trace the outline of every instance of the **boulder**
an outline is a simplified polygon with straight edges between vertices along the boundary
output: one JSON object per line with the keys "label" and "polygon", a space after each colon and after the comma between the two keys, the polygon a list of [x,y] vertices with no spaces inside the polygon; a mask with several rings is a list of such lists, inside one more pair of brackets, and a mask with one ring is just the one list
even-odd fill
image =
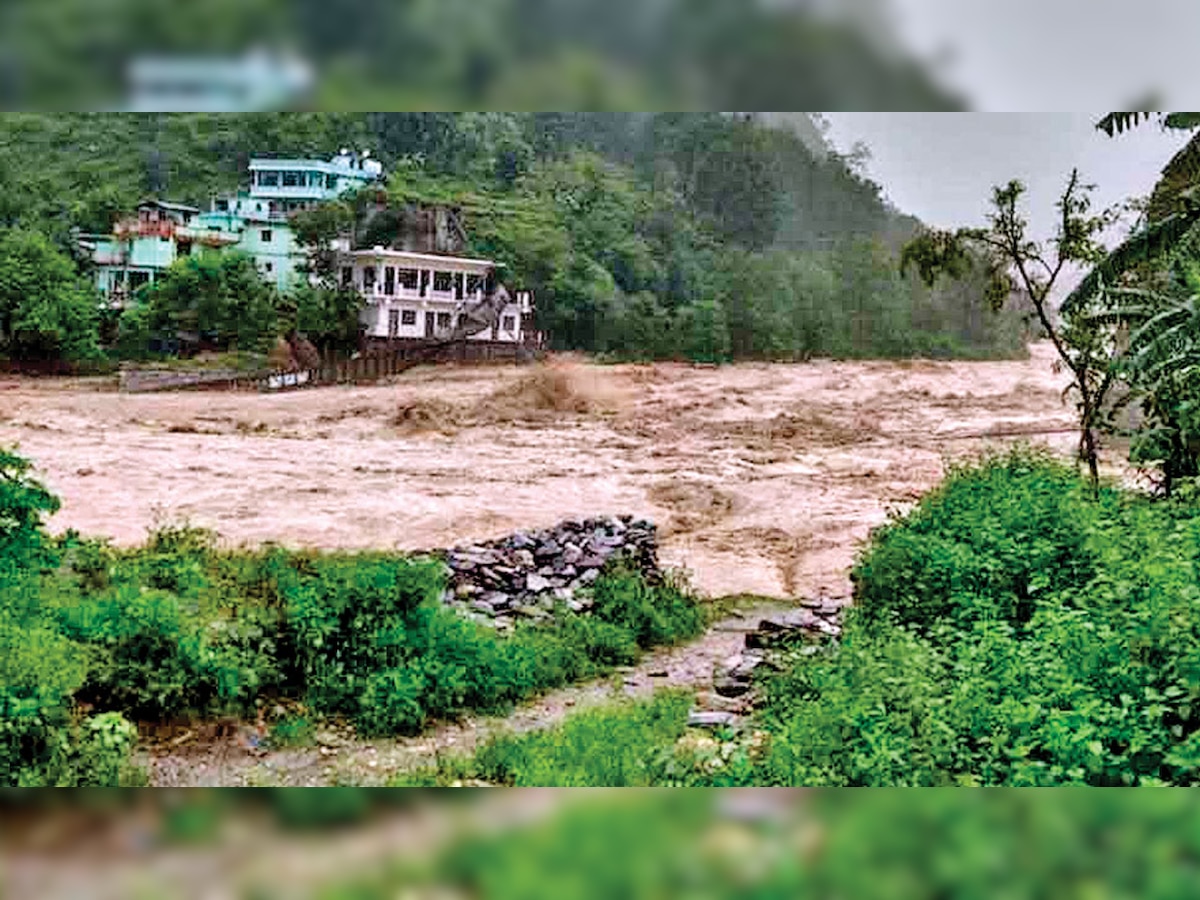
{"label": "boulder", "polygon": [[737,721],[737,716],[730,712],[712,711],[694,711],[689,714],[688,727],[716,729],[733,727]]}
{"label": "boulder", "polygon": [[535,573],[527,576],[525,586],[527,590],[533,593],[539,593],[551,589],[552,585],[550,581],[540,574]]}

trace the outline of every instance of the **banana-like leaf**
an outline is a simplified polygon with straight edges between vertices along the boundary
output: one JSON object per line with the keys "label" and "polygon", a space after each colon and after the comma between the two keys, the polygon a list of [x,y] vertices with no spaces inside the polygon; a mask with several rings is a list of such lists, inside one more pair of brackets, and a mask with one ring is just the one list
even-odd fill
{"label": "banana-like leaf", "polygon": [[1200,126],[1200,113],[1190,112],[1173,112],[1165,114],[1146,111],[1137,112],[1110,112],[1096,123],[1096,129],[1104,131],[1110,138],[1138,126],[1157,114],[1164,128],[1179,130],[1193,130]]}
{"label": "banana-like leaf", "polygon": [[1164,168],[1161,176],[1152,193],[1147,211],[1148,221],[1153,222],[1163,220],[1172,214],[1180,211],[1185,203],[1184,193],[1200,184],[1200,134],[1192,137],[1184,147],[1176,153]]}
{"label": "banana-like leaf", "polygon": [[1096,123],[1096,128],[1103,131],[1110,137],[1120,134],[1137,126],[1155,114],[1151,112],[1110,112]]}
{"label": "banana-like leaf", "polygon": [[1195,202],[1195,188],[1182,193],[1179,198],[1187,204],[1184,209],[1146,227],[1128,238],[1092,269],[1063,302],[1060,312],[1067,314],[1093,297],[1107,284],[1113,284],[1125,272],[1140,264],[1154,260],[1170,254],[1200,221],[1200,203]]}

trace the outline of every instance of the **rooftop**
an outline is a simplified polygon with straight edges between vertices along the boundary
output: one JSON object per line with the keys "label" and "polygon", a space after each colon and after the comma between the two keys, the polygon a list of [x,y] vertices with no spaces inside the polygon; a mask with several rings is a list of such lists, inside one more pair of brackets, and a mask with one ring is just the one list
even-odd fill
{"label": "rooftop", "polygon": [[249,166],[250,172],[259,171],[297,170],[316,171],[328,174],[359,177],[373,179],[382,176],[382,164],[371,158],[369,154],[352,154],[346,151],[328,161],[314,158],[285,158],[255,157],[250,160]]}
{"label": "rooftop", "polygon": [[455,266],[493,268],[504,268],[503,264],[495,262],[491,260],[414,252],[376,247],[377,248],[353,251],[349,254],[353,259],[383,258],[400,262],[409,262],[430,265],[441,264]]}
{"label": "rooftop", "polygon": [[172,211],[190,213],[200,213],[198,208],[184,204],[160,200],[151,198],[142,201],[138,204],[138,208],[149,207],[153,207]]}

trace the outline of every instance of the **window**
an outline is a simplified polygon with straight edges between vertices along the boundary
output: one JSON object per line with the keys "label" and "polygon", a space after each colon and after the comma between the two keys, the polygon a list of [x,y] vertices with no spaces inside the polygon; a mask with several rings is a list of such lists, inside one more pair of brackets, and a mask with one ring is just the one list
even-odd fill
{"label": "window", "polygon": [[502,329],[506,332],[515,332],[515,317],[511,316],[504,316],[502,322]]}
{"label": "window", "polygon": [[216,208],[218,211],[227,212],[229,208],[229,204],[227,200],[217,200],[216,203]]}
{"label": "window", "polygon": [[405,326],[415,326],[417,321],[417,314],[415,310],[401,310],[401,324]]}
{"label": "window", "polygon": [[419,271],[411,269],[400,269],[398,272],[398,279],[401,286],[406,289],[411,290],[417,290],[419,283]]}
{"label": "window", "polygon": [[324,185],[325,178],[323,174],[319,172],[311,172],[309,175],[309,187],[320,188]]}
{"label": "window", "polygon": [[300,184],[300,177],[299,173],[293,172],[283,172],[283,187],[298,187]]}
{"label": "window", "polygon": [[466,276],[466,289],[468,296],[474,295],[474,294],[482,289],[482,276],[471,274]]}
{"label": "window", "polygon": [[399,330],[400,314],[400,310],[389,310],[389,337],[396,337]]}
{"label": "window", "polygon": [[434,291],[448,292],[453,290],[453,274],[448,272],[434,272]]}
{"label": "window", "polygon": [[263,243],[270,243],[272,240],[272,230],[261,230],[261,239]]}
{"label": "window", "polygon": [[385,267],[384,272],[384,293],[387,295],[395,295],[395,279],[396,271],[394,267]]}
{"label": "window", "polygon": [[273,262],[266,262],[264,266],[266,273],[273,273]]}
{"label": "window", "polygon": [[353,282],[353,267],[342,267],[342,286],[347,287],[351,286]]}
{"label": "window", "polygon": [[328,175],[326,179],[326,188],[330,190],[335,189],[337,185],[336,177],[333,175]]}
{"label": "window", "polygon": [[451,314],[447,312],[448,313],[437,313],[437,328],[447,330],[451,327]]}
{"label": "window", "polygon": [[274,187],[279,185],[279,176],[277,172],[259,172],[259,185],[265,187]]}
{"label": "window", "polygon": [[375,267],[368,267],[363,269],[363,287],[365,291],[370,292],[374,290],[376,282],[377,273]]}

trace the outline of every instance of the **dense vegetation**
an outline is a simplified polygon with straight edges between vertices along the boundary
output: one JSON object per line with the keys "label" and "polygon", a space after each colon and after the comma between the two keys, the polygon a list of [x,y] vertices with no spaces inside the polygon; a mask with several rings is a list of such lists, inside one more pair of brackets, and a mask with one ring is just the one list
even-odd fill
{"label": "dense vegetation", "polygon": [[[1018,451],[957,470],[911,512],[877,530],[853,571],[857,601],[840,642],[816,654],[797,654],[783,673],[764,680],[765,699],[748,734],[715,740],[683,738],[688,708],[668,695],[634,711],[622,705],[581,714],[549,734],[499,739],[470,760],[447,761],[416,783],[477,776],[515,784],[675,784],[837,786],[1064,785],[1195,785],[1200,751],[1200,519],[1193,499],[1167,503],[1105,487],[1098,498],[1074,470],[1038,452]],[[619,738],[623,749],[615,756],[608,749]]]}
{"label": "dense vegetation", "polygon": [[[497,711],[538,692],[634,662],[644,648],[693,636],[704,626],[694,600],[670,584],[652,587],[615,567],[592,587],[596,607],[587,617],[559,609],[554,625],[522,625],[505,638],[443,606],[444,575],[438,563],[379,553],[326,555],[271,548],[255,551],[219,549],[205,533],[183,528],[159,530],[143,548],[122,551],[72,534],[53,540],[42,532],[41,515],[57,508],[57,501],[29,477],[25,461],[6,453],[0,460],[0,771],[0,784],[108,784],[137,777],[128,770],[128,754],[138,734],[129,721],[166,722],[214,714],[252,715],[269,700],[301,703],[313,716],[347,718],[364,735],[415,733],[432,720],[471,711]],[[293,723],[277,723],[276,736],[286,742],[299,730]]]}
{"label": "dense vegetation", "polygon": [[[472,250],[507,264],[506,280],[536,292],[539,326],[556,346],[628,357],[685,357],[697,359],[1020,355],[1025,334],[1015,310],[993,317],[983,299],[983,274],[971,270],[933,288],[897,270],[897,250],[919,224],[888,206],[878,186],[860,174],[857,157],[834,154],[808,116],[779,122],[722,114],[425,113],[421,114],[284,113],[267,115],[6,115],[0,118],[0,235],[27,244],[41,240],[58,249],[46,270],[75,259],[72,277],[46,278],[49,309],[74,310],[90,272],[74,241],[78,231],[104,233],[147,194],[206,207],[213,194],[238,187],[250,154],[331,155],[343,146],[371,149],[391,173],[386,196],[393,212],[413,203],[447,203],[460,211]],[[249,287],[235,265],[197,259],[177,265],[166,284],[142,298],[157,311],[135,310],[124,322],[83,322],[86,340],[63,340],[59,323],[43,311],[34,320],[45,335],[32,345],[0,332],[0,353],[85,358],[102,339],[114,356],[135,356],[155,334],[169,338],[193,324],[221,349],[269,347],[275,336],[296,327],[324,349],[355,347],[357,306],[328,285],[273,298]],[[374,192],[302,220],[300,231],[314,239],[362,214]],[[388,215],[356,232],[359,244],[389,243]]]}

